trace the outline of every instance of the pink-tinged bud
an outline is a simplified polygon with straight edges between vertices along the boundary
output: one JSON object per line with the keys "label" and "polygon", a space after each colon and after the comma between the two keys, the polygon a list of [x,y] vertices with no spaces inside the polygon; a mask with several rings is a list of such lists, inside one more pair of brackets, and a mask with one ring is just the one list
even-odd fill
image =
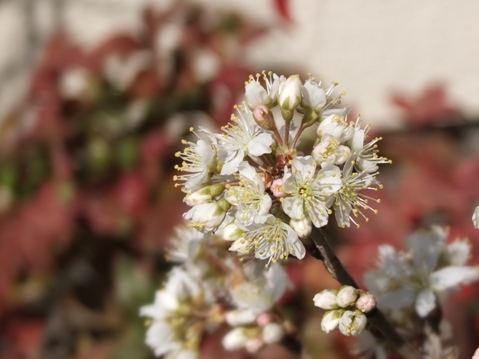
{"label": "pink-tinged bud", "polygon": [[269,313],[262,313],[257,317],[256,321],[258,325],[258,326],[263,327],[268,324],[272,322],[273,318],[271,314]]}
{"label": "pink-tinged bud", "polygon": [[273,115],[267,106],[263,105],[260,105],[255,107],[253,111],[253,117],[256,123],[261,127],[267,130],[271,130],[275,128],[276,126],[275,124]]}
{"label": "pink-tinged bud", "polygon": [[289,111],[293,111],[299,105],[301,101],[302,91],[303,85],[298,75],[292,75],[285,81],[279,86],[278,102],[280,106],[283,110]]}
{"label": "pink-tinged bud", "polygon": [[361,310],[364,314],[369,312],[376,307],[376,302],[374,297],[371,293],[367,292],[362,292],[357,300],[355,305],[357,309]]}
{"label": "pink-tinged bud", "polygon": [[330,310],[324,314],[321,323],[321,328],[324,332],[329,333],[336,329],[338,326],[343,313],[343,310]]}
{"label": "pink-tinged bud", "polygon": [[337,297],[338,290],[326,289],[316,294],[313,299],[314,305],[322,309],[328,310],[337,309],[338,307],[336,300],[336,295]]}
{"label": "pink-tinged bud", "polygon": [[343,308],[354,305],[356,301],[358,296],[358,292],[357,289],[351,286],[345,286],[341,287],[337,295],[336,300],[338,305]]}
{"label": "pink-tinged bud", "polygon": [[350,336],[355,336],[361,333],[365,328],[367,323],[367,319],[365,315],[359,310],[351,311],[348,310],[343,313],[339,322],[339,329],[343,335]]}
{"label": "pink-tinged bud", "polygon": [[271,186],[271,190],[274,196],[278,198],[285,197],[286,193],[284,192],[283,181],[282,179],[276,179],[272,182]]}

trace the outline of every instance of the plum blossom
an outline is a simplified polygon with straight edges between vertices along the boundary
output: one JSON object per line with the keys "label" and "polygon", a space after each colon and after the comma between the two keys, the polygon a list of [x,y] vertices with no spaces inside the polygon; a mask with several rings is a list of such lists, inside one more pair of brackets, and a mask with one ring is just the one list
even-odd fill
{"label": "plum blossom", "polygon": [[339,168],[335,166],[327,166],[317,171],[317,164],[311,156],[302,157],[298,156],[293,159],[291,172],[286,173],[283,179],[284,191],[287,195],[283,200],[282,207],[285,213],[293,219],[299,220],[307,217],[317,228],[327,224],[330,211],[327,206],[327,202],[328,198],[340,189],[342,185],[341,177]]}

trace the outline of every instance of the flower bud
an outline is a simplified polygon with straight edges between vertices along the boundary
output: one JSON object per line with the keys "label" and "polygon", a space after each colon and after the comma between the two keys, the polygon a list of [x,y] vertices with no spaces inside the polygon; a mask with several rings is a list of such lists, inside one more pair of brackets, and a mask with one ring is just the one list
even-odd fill
{"label": "flower bud", "polygon": [[244,328],[235,328],[229,332],[224,336],[222,340],[222,344],[225,349],[230,351],[244,348],[249,338],[248,337]]}
{"label": "flower bud", "polygon": [[358,292],[357,289],[351,286],[344,286],[342,287],[341,287],[337,295],[336,300],[338,305],[343,308],[354,305],[358,296]]}
{"label": "flower bud", "polygon": [[321,328],[324,332],[329,333],[336,329],[338,327],[340,320],[342,317],[343,311],[341,310],[331,310],[326,312],[323,316],[321,323]]}
{"label": "flower bud", "polygon": [[289,224],[294,230],[300,239],[301,238],[305,238],[309,236],[312,230],[312,225],[311,221],[307,218],[302,218],[304,219],[291,219],[289,223]]}
{"label": "flower bud", "polygon": [[316,294],[313,299],[314,305],[322,309],[329,310],[333,309],[337,309],[338,307],[336,300],[338,290],[326,289]]}
{"label": "flower bud", "polygon": [[283,337],[285,333],[283,326],[277,323],[270,323],[263,327],[262,336],[263,341],[267,344],[271,344],[279,342]]}
{"label": "flower bud", "polygon": [[271,185],[271,190],[274,196],[278,198],[285,197],[286,193],[284,192],[283,181],[281,178],[274,180]]}
{"label": "flower bud", "polygon": [[231,206],[224,198],[223,198],[216,202],[203,203],[193,207],[187,212],[182,216],[186,219],[191,221],[191,225],[195,228],[201,231],[207,232],[211,232],[215,230],[220,226],[224,219],[227,211]]}
{"label": "flower bud", "polygon": [[239,228],[234,222],[227,224],[223,229],[222,234],[222,238],[225,240],[229,241],[233,241],[239,239],[240,237],[244,232],[244,231]]}
{"label": "flower bud", "polygon": [[367,323],[367,319],[365,315],[359,310],[351,311],[348,310],[343,313],[339,322],[339,329],[341,333],[347,336],[355,336],[361,333],[365,328]]}
{"label": "flower bud", "polygon": [[367,292],[361,292],[361,293],[355,304],[356,308],[363,312],[363,313],[367,313],[369,312],[376,307],[376,302],[374,297],[371,293]]}
{"label": "flower bud", "polygon": [[225,319],[227,323],[231,326],[236,326],[248,324],[255,322],[257,318],[257,314],[253,310],[249,309],[235,309],[237,310],[232,310],[226,313],[225,315]]}
{"label": "flower bud", "polygon": [[267,130],[271,130],[275,128],[276,127],[273,115],[267,106],[263,105],[258,105],[253,111],[253,117],[256,123],[261,127]]}
{"label": "flower bud", "polygon": [[188,194],[183,200],[188,206],[194,206],[211,200],[215,197],[221,194],[225,190],[225,186],[221,184],[215,184],[197,190],[193,192]]}
{"label": "flower bud", "polygon": [[298,75],[291,75],[286,81],[282,82],[279,88],[278,101],[279,104],[282,109],[288,111],[293,111],[300,104],[301,100],[301,96],[303,85]]}

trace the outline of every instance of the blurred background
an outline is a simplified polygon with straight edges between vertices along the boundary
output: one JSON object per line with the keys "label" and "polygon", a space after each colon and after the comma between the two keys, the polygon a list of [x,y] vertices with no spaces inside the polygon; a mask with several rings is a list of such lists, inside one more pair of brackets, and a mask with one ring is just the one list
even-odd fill
{"label": "blurred background", "polygon": [[[451,2],[427,0],[419,3],[408,0],[397,3],[374,0],[365,2],[262,0],[225,1],[147,0],[0,0],[0,358],[152,359],[152,352],[143,344],[145,328],[137,308],[150,302],[169,266],[162,256],[174,226],[181,222],[182,194],[172,186],[174,156],[190,126],[205,125],[215,130],[229,120],[233,104],[241,100],[248,75],[270,69],[286,75],[297,73],[340,82],[339,91],[348,91],[344,102],[372,126],[372,136],[382,136],[381,152],[394,161],[382,172],[379,213],[359,227],[337,232],[339,255],[360,282],[362,273],[373,266],[378,244],[387,242],[400,249],[404,238],[422,225],[439,224],[450,226],[451,236],[469,237],[475,251],[471,263],[479,263],[478,235],[472,226],[471,215],[479,200],[479,148],[477,118],[479,114],[479,26],[477,22],[479,3],[462,0]],[[321,313],[312,308],[311,296],[323,288],[337,286],[316,260],[290,264],[289,275],[297,287],[282,303],[314,357],[349,358],[343,338],[320,332]],[[454,294],[445,306],[445,316],[451,320],[461,347],[461,358],[471,357],[479,339],[479,286],[468,286]],[[223,358],[218,335],[205,342],[202,358]],[[260,358],[288,358],[288,354],[275,346],[254,356]],[[238,351],[231,358],[254,357]]]}

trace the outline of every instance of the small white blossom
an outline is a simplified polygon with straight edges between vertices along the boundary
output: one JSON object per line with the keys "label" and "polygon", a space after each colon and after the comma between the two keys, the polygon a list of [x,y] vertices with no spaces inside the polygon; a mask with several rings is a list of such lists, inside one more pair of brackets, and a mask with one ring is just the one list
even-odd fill
{"label": "small white blossom", "polygon": [[278,92],[281,83],[287,79],[283,76],[279,76],[273,73],[269,73],[268,76],[263,72],[263,79],[265,83],[265,87],[260,84],[259,80],[260,76],[258,73],[256,77],[251,76],[245,87],[245,98],[249,108],[252,110],[258,106],[265,105],[270,108],[276,105]]}
{"label": "small white blossom", "polygon": [[254,218],[260,215],[265,215],[268,213],[272,203],[271,197],[265,191],[264,183],[256,171],[255,168],[246,162],[242,162],[239,166],[240,183],[236,186],[232,186],[226,191],[225,198],[228,202],[235,206],[237,210],[235,218],[245,225],[249,225],[253,222]]}
{"label": "small white blossom", "polygon": [[351,154],[351,151],[349,147],[340,144],[339,140],[328,134],[322,137],[321,141],[313,148],[312,155],[315,160],[319,163],[329,163],[335,165],[339,165],[345,163]]}
{"label": "small white blossom", "polygon": [[190,145],[181,152],[177,152],[174,156],[181,158],[183,162],[181,165],[176,165],[175,169],[181,172],[188,172],[184,174],[174,176],[174,181],[183,181],[183,191],[194,191],[206,183],[216,165],[216,140],[207,129],[200,128],[200,132],[204,138],[201,138],[195,143],[183,140],[183,143]]}
{"label": "small white blossom", "polygon": [[[442,228],[436,226],[428,231],[419,231],[410,236],[407,240],[408,252],[396,252],[391,246],[381,246],[379,268],[366,274],[365,279],[366,285],[378,300],[378,306],[383,309],[399,310],[413,306],[420,317],[425,317],[436,307],[438,300],[438,295],[455,288],[461,284],[467,284],[479,279],[479,268],[464,265],[467,249],[463,240],[459,245],[452,243],[448,245],[446,241],[448,232]],[[450,255],[459,249],[459,255]]]}
{"label": "small white blossom", "polygon": [[[300,259],[304,258],[306,251],[304,245],[299,239],[295,231],[288,225],[281,220],[270,214],[265,216],[256,218],[251,224],[245,227],[243,237],[235,241],[234,244],[239,242],[238,246],[242,245],[247,247],[250,255],[254,255],[257,259],[266,260],[270,263],[286,259],[290,254]],[[230,249],[233,250],[233,245]]]}
{"label": "small white blossom", "polygon": [[343,116],[339,116],[335,114],[332,114],[324,118],[319,125],[317,131],[318,138],[322,139],[326,136],[330,136],[336,139],[341,143],[343,143],[352,139],[354,132],[354,127],[350,126],[346,121],[346,118]]}
{"label": "small white blossom", "polygon": [[317,171],[317,164],[311,156],[302,157],[298,156],[293,159],[291,172],[286,173],[283,179],[284,190],[287,195],[283,200],[282,205],[284,212],[292,218],[298,220],[307,218],[318,228],[327,224],[329,215],[329,210],[326,203],[329,197],[339,190],[342,186],[342,182],[339,168],[335,166],[328,166]]}
{"label": "small white blossom", "polygon": [[311,109],[317,113],[321,114],[321,118],[325,118],[332,114],[345,115],[350,111],[346,108],[338,109],[333,107],[341,103],[341,95],[334,98],[332,96],[337,83],[332,83],[326,92],[322,87],[320,82],[316,82],[314,78],[310,77],[304,84],[302,88],[302,98],[301,107]]}
{"label": "small white blossom", "polygon": [[218,145],[220,158],[224,163],[221,170],[221,175],[227,175],[236,172],[240,163],[244,160],[246,156],[259,163],[261,162],[258,157],[264,154],[271,153],[271,146],[274,142],[270,133],[266,132],[256,124],[249,109],[244,106],[237,107],[238,117],[232,115],[232,122],[223,128],[224,133],[218,136],[219,141]]}

